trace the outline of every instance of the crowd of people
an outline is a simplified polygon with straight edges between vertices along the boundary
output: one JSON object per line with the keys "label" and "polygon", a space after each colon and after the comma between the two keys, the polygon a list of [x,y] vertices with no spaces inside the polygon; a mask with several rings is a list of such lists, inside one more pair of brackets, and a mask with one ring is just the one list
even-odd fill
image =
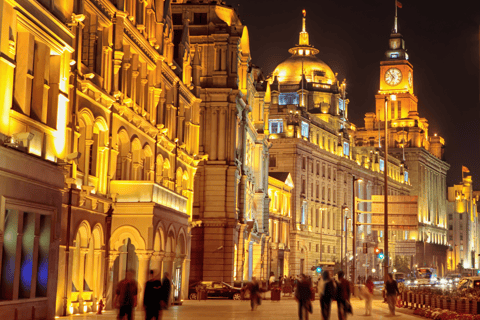
{"label": "crowd of people", "polygon": [[[143,306],[146,320],[162,320],[162,311],[168,308],[171,289],[171,282],[169,273],[165,272],[161,281],[152,269],[149,276],[151,278],[146,282],[144,292]],[[134,279],[134,271],[128,270],[123,280],[118,283],[114,302],[115,306],[118,309],[117,320],[132,320],[134,310],[137,305],[138,286],[136,281]]]}
{"label": "crowd of people", "polygon": [[[328,271],[324,271],[318,280],[316,291],[318,292],[322,319],[326,320],[330,319],[332,302],[336,300],[338,316],[338,319],[343,320],[347,319],[347,314],[353,314],[353,309],[350,301],[354,288],[352,283],[345,278],[343,271],[339,271],[335,277]],[[271,273],[268,283],[268,289],[280,288],[285,292],[289,292],[284,288],[291,289],[294,293],[295,300],[298,302],[298,314],[300,320],[308,320],[309,315],[313,312],[312,302],[315,298],[315,293],[313,281],[310,277],[303,274],[296,277],[280,277],[279,281],[275,281],[275,276]],[[373,279],[370,275],[364,282],[364,286],[358,292],[358,298],[365,300],[365,316],[372,316],[372,308],[374,292],[374,284]],[[400,293],[397,283],[389,273],[388,279],[384,287],[385,299],[388,304],[391,315],[395,315],[395,308],[398,294]],[[261,302],[260,292],[263,290],[254,276],[249,286],[252,312]]]}

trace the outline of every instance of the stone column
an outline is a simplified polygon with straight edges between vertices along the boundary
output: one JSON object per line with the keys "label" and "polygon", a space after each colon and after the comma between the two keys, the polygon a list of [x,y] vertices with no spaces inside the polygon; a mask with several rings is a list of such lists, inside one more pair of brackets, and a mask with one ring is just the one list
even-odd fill
{"label": "stone column", "polygon": [[104,293],[105,291],[104,302],[105,304],[107,309],[112,309],[113,307],[113,300],[115,297],[115,290],[113,282],[112,283],[113,277],[113,266],[115,261],[119,255],[119,251],[110,251],[110,253],[108,257],[108,271],[107,288],[105,288]]}
{"label": "stone column", "polygon": [[79,313],[84,313],[82,293],[84,292],[85,271],[85,258],[88,253],[88,248],[80,248],[80,254],[78,282],[79,286],[77,289],[79,292],[79,299],[78,297],[79,305]]}
{"label": "stone column", "polygon": [[127,97],[128,79],[127,75],[128,73],[128,69],[132,66],[130,65],[132,64],[124,62],[122,68],[122,86],[121,91],[123,92],[124,96],[124,98]]}
{"label": "stone column", "polygon": [[153,270],[154,270],[154,274],[156,273],[160,279],[163,277],[163,260],[165,256],[165,252],[154,252],[151,258],[150,269]]}
{"label": "stone column", "polygon": [[84,179],[83,183],[84,185],[88,185],[89,172],[90,160],[90,154],[92,146],[94,142],[94,140],[85,140],[85,157],[84,166],[85,164],[84,171]]}
{"label": "stone column", "polygon": [[136,254],[138,259],[138,276],[137,274],[138,285],[137,306],[143,306],[143,298],[145,287],[145,283],[147,282],[148,278],[150,258],[152,256],[152,252],[145,250],[136,250]]}
{"label": "stone column", "polygon": [[140,113],[140,110],[138,105],[137,102],[137,78],[139,74],[139,71],[135,70],[133,71],[132,72],[132,77],[130,85],[132,91],[131,95],[132,103],[131,105],[134,110],[136,113]]}
{"label": "stone column", "polygon": [[145,92],[145,88],[148,83],[148,79],[144,78],[143,77],[140,81],[140,90],[139,94],[140,96],[139,98],[140,112],[139,112],[142,116],[146,116],[147,111],[148,113],[146,102]]}

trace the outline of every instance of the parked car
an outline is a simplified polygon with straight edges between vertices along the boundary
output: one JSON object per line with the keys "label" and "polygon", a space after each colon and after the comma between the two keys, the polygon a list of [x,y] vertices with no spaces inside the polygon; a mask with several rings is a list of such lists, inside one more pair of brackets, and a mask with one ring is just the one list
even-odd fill
{"label": "parked car", "polygon": [[480,277],[464,277],[459,281],[457,290],[458,289],[475,289],[480,290]]}
{"label": "parked car", "polygon": [[241,300],[241,288],[237,288],[230,285],[224,282],[204,281],[199,282],[195,282],[189,286],[189,300],[197,300],[197,293],[196,289],[199,284],[205,288],[207,292],[207,298],[226,298],[236,300]]}

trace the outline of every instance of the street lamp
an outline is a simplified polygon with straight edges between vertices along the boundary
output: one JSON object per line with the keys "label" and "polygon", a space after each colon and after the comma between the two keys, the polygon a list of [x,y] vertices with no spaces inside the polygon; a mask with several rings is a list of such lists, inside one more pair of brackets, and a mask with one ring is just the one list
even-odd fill
{"label": "street lamp", "polygon": [[[341,229],[341,262],[341,269],[345,270],[346,273],[346,268],[344,268],[344,252],[343,247],[344,247],[343,243],[343,239],[346,227],[346,217],[348,210],[348,208],[345,203],[342,207]],[[345,243],[345,254],[347,251],[346,240]]]}
{"label": "street lamp", "polygon": [[388,240],[388,101],[396,101],[396,95],[391,95],[389,96],[385,95],[384,126],[384,148],[385,152],[384,159],[385,163],[384,168],[384,252],[385,256],[384,263],[384,283],[388,282],[388,267],[389,263]]}
{"label": "street lamp", "polygon": [[352,220],[353,218],[352,229],[353,236],[352,243],[352,252],[354,259],[352,262],[352,280],[354,284],[355,282],[355,272],[356,266],[355,266],[357,254],[356,256],[356,207],[357,203],[355,195],[355,182],[357,181],[359,182],[364,181],[360,178],[356,178],[352,174],[352,194],[353,198],[352,213]]}

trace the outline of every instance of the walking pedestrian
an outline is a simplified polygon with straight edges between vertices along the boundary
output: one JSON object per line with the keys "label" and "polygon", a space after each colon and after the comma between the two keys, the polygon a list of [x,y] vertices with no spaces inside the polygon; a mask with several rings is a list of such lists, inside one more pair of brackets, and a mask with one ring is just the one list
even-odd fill
{"label": "walking pedestrian", "polygon": [[119,309],[117,317],[118,320],[122,320],[126,317],[129,320],[133,320],[133,308],[137,306],[137,299],[138,287],[136,282],[134,279],[134,271],[128,270],[125,275],[125,279],[119,282],[116,289],[115,306]]}
{"label": "walking pedestrian", "polygon": [[269,289],[271,290],[275,283],[275,281],[276,281],[274,272],[270,272],[269,283]]}
{"label": "walking pedestrian", "polygon": [[365,315],[367,316],[371,316],[372,314],[372,308],[374,284],[372,280],[372,276],[369,276],[365,284],[366,289],[365,294]]}
{"label": "walking pedestrian", "polygon": [[322,320],[326,320],[330,319],[331,309],[331,303],[335,296],[336,286],[334,280],[330,276],[329,271],[323,271],[321,279],[318,281],[322,283],[319,287],[320,303],[321,310]]}
{"label": "walking pedestrian", "polygon": [[350,282],[344,278],[344,272],[339,270],[338,275],[338,281],[336,293],[338,313],[338,320],[346,320],[347,317],[347,313],[352,313],[352,308],[350,302],[351,289],[350,288]]}
{"label": "walking pedestrian", "polygon": [[153,319],[158,320],[160,308],[161,281],[154,275],[154,271],[150,269],[150,279],[145,283],[144,300],[145,318],[147,320],[151,320]]}
{"label": "walking pedestrian", "polygon": [[168,309],[170,298],[171,289],[171,285],[170,274],[167,272],[165,272],[162,281],[160,292],[160,303],[159,320],[161,320],[163,315],[163,310],[164,310]]}
{"label": "walking pedestrian", "polygon": [[386,284],[386,296],[391,316],[395,315],[395,311],[397,294],[399,294],[399,290],[397,284],[397,283],[393,278],[392,274],[388,274],[388,278]]}
{"label": "walking pedestrian", "polygon": [[252,277],[252,281],[249,285],[250,297],[251,305],[251,309],[253,312],[256,308],[256,306],[261,304],[261,298],[259,294],[260,288],[259,284],[256,279],[256,277]]}
{"label": "walking pedestrian", "polygon": [[304,274],[301,274],[300,279],[297,284],[297,288],[295,294],[295,298],[299,305],[299,320],[304,320],[302,319],[308,320],[308,314],[313,312],[312,308],[311,299],[311,284],[306,278]]}

